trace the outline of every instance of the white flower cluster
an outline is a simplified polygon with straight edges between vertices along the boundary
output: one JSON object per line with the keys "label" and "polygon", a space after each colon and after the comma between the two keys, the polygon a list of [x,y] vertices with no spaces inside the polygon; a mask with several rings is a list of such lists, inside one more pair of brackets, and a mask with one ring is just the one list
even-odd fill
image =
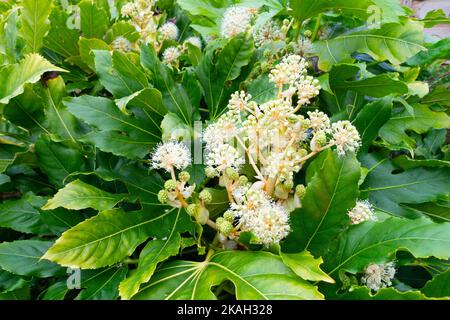
{"label": "white flower cluster", "polygon": [[195,36],[192,36],[188,38],[183,42],[185,43],[189,43],[201,49],[202,47],[202,42],[200,38]]}
{"label": "white flower cluster", "polygon": [[294,53],[304,56],[308,55],[314,52],[314,48],[312,43],[310,39],[308,38],[306,38],[300,37],[296,44],[295,42],[294,45]]}
{"label": "white flower cluster", "polygon": [[235,6],[230,6],[225,12],[222,19],[221,26],[221,35],[226,38],[231,38],[242,32],[246,31],[250,28],[252,19],[254,13],[253,9],[247,7]]}
{"label": "white flower cluster", "polygon": [[289,218],[289,214],[284,206],[276,203],[265,193],[260,183],[255,183],[252,187],[242,187],[236,190],[241,195],[236,197],[239,201],[231,205],[231,211],[239,220],[240,229],[243,231],[250,231],[258,238],[261,243],[267,246],[274,243],[277,243],[286,237],[290,233]]}
{"label": "white flower cluster", "polygon": [[185,169],[187,167],[191,164],[191,156],[190,151],[186,145],[181,142],[174,141],[170,141],[159,145],[154,152],[152,156],[152,167],[156,169],[163,169],[170,173],[172,173],[175,168],[179,170]]}
{"label": "white flower cluster", "polygon": [[171,22],[166,22],[166,23],[162,25],[159,29],[159,31],[162,35],[164,39],[177,40],[179,31],[178,28],[175,23]]}
{"label": "white flower cluster", "polygon": [[171,65],[172,64],[176,64],[176,63],[181,55],[182,54],[180,50],[176,47],[175,46],[171,46],[164,50],[162,57],[162,61],[167,64]]}
{"label": "white flower cluster", "polygon": [[348,211],[348,213],[347,213],[351,220],[351,224],[356,225],[368,220],[376,221],[377,219],[374,213],[372,205],[367,201],[365,200],[359,200],[358,202],[357,200],[355,207]]}
{"label": "white flower cluster", "polygon": [[363,284],[372,290],[377,291],[382,288],[389,287],[387,286],[393,285],[391,281],[394,277],[396,272],[395,266],[393,262],[391,262],[384,264],[372,264],[368,265],[364,271],[364,274],[361,280]]}
{"label": "white flower cluster", "polygon": [[113,41],[111,45],[112,45],[113,49],[124,53],[131,51],[131,48],[132,46],[129,40],[126,38],[122,36],[119,36]]}
{"label": "white flower cluster", "polygon": [[286,36],[279,25],[275,22],[272,20],[267,21],[262,27],[254,31],[253,35],[255,43],[255,46],[259,47],[268,42],[281,40],[279,41],[281,41],[285,40]]}
{"label": "white flower cluster", "polygon": [[135,28],[139,32],[144,43],[150,43],[156,41],[157,29],[158,23],[157,18],[154,13],[153,8],[155,1],[153,0],[135,0],[135,1],[127,3],[121,7],[121,15],[124,17],[128,17]]}
{"label": "white flower cluster", "polygon": [[361,145],[361,141],[360,136],[356,128],[352,125],[350,121],[344,120],[346,121],[340,121],[333,123],[331,127],[331,131],[333,136],[331,143],[337,146],[337,150],[338,154],[343,155],[348,151],[352,152],[356,152]]}

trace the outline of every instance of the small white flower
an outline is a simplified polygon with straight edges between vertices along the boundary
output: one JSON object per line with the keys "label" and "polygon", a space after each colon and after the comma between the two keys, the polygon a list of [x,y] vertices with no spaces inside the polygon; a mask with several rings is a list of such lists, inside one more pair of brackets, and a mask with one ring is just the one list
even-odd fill
{"label": "small white flower", "polygon": [[248,103],[252,96],[243,91],[236,91],[236,92],[232,94],[228,104],[228,108],[231,110],[235,111],[237,113],[244,112],[248,107]]}
{"label": "small white flower", "polygon": [[282,31],[279,25],[278,25],[272,20],[267,21],[262,27],[257,30],[255,30],[254,35],[255,46],[259,47],[260,46],[267,42],[279,40],[285,40],[285,35]]}
{"label": "small white flower", "polygon": [[125,53],[131,51],[131,44],[129,40],[122,36],[118,36],[112,43],[113,49]]}
{"label": "small white flower", "polygon": [[252,16],[252,10],[246,7],[232,6],[226,10],[222,18],[221,35],[226,38],[231,38],[242,32],[244,32],[250,27]]}
{"label": "small white flower", "polygon": [[318,95],[321,87],[320,88],[319,81],[310,76],[303,76],[296,82],[296,86],[298,98],[298,105],[302,105],[309,104],[311,99]]}
{"label": "small white flower", "polygon": [[336,145],[338,154],[343,155],[348,151],[352,152],[356,152],[361,145],[361,141],[360,136],[356,128],[349,121],[345,120],[346,121],[339,121],[332,124],[332,133],[333,137],[331,141],[333,143]]}
{"label": "small white flower", "polygon": [[220,173],[224,171],[225,169],[230,168],[234,169],[238,171],[243,164],[245,163],[245,159],[241,153],[237,149],[232,146],[228,144],[218,144],[206,149],[206,164],[211,167],[213,167],[216,171]]}
{"label": "small white flower", "polygon": [[330,125],[330,120],[328,116],[324,113],[320,111],[316,110],[314,111],[309,111],[307,112],[310,122],[310,128],[312,128],[315,132],[319,131],[323,131],[329,129]]}
{"label": "small white flower", "polygon": [[348,211],[348,213],[347,213],[351,220],[351,224],[355,225],[370,220],[374,221],[377,219],[374,213],[372,205],[367,201],[365,200],[359,200],[358,202],[357,200],[355,207]]}
{"label": "small white flower", "polygon": [[121,15],[124,17],[129,17],[135,14],[136,8],[134,3],[133,2],[129,2],[122,6],[121,11]]}
{"label": "small white flower", "polygon": [[159,29],[160,33],[167,39],[177,40],[179,31],[177,25],[172,22],[166,22],[166,23],[162,25]]}
{"label": "small white flower", "polygon": [[176,47],[172,47],[174,46],[167,48],[163,53],[163,62],[165,62],[167,64],[172,64],[176,62],[181,55],[181,51]]}
{"label": "small white flower", "polygon": [[183,42],[188,43],[189,43],[201,49],[202,47],[202,43],[200,38],[198,37],[192,36],[188,38]]}
{"label": "small white flower", "polygon": [[191,155],[189,150],[187,146],[183,143],[174,141],[170,141],[159,145],[156,149],[152,157],[152,167],[156,169],[164,169],[168,172],[170,172],[175,168],[179,170],[185,169],[187,167],[191,164]]}
{"label": "small white flower", "polygon": [[293,85],[300,77],[306,74],[307,61],[298,55],[291,55],[285,56],[279,64],[275,66],[275,68],[271,70],[269,76],[269,80],[279,86],[287,84]]}
{"label": "small white flower", "polygon": [[394,278],[396,270],[393,262],[385,264],[372,264],[368,265],[364,271],[364,275],[360,281],[372,290],[377,291],[382,288],[388,287],[392,284],[391,280]]}

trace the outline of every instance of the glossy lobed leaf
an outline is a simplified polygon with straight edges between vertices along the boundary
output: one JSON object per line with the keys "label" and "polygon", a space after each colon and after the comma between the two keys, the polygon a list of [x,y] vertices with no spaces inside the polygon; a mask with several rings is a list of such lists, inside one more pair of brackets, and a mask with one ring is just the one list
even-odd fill
{"label": "glossy lobed leaf", "polygon": [[96,270],[83,270],[81,273],[81,285],[82,291],[77,295],[76,300],[113,300],[117,299],[119,295],[118,288],[119,283],[125,278],[127,272],[127,268],[119,265]]}
{"label": "glossy lobed leaf", "polygon": [[65,209],[79,210],[87,208],[92,208],[99,211],[111,209],[120,202],[127,198],[127,194],[114,194],[101,190],[80,180],[76,180],[71,182],[57,192],[42,208],[44,210],[51,210],[60,207],[67,208]]}
{"label": "glossy lobed leaf", "polygon": [[48,20],[52,7],[52,0],[22,0],[21,3],[22,8],[20,17],[21,25],[20,35],[26,41],[26,52],[38,53],[43,45],[43,39],[50,27]]}
{"label": "glossy lobed leaf", "polygon": [[433,279],[426,283],[426,284],[421,290],[426,296],[431,297],[449,297],[450,299],[450,270],[448,270],[434,277]]}
{"label": "glossy lobed leaf", "polygon": [[324,262],[322,258],[315,258],[307,251],[303,251],[299,253],[286,253],[280,252],[280,255],[284,263],[288,266],[300,277],[305,280],[316,281],[323,281],[331,283],[334,283],[334,280],[330,277],[323,271],[320,269],[320,265]]}
{"label": "glossy lobed leaf", "polygon": [[278,256],[267,252],[235,251],[222,251],[213,255],[210,260],[202,262],[194,262],[178,260],[163,264],[155,273],[150,282],[142,286],[139,291],[133,298],[138,300],[155,299],[167,300],[190,299],[218,299],[210,289],[214,286],[219,285],[227,279],[235,285],[237,299],[252,300],[287,299],[322,299],[323,297],[313,285],[300,278],[287,267]]}
{"label": "glossy lobed leaf", "polygon": [[358,196],[358,183],[360,176],[360,166],[354,155],[348,155],[344,157],[339,157],[335,152],[327,151],[326,158],[314,160],[321,162],[320,166],[308,184],[306,189],[306,193],[302,201],[302,208],[298,209],[291,213],[290,223],[292,230],[290,234],[286,239],[282,247],[284,252],[298,252],[304,250],[308,250],[315,256],[322,255],[332,247],[336,238],[348,227],[349,219],[346,212],[353,207]]}

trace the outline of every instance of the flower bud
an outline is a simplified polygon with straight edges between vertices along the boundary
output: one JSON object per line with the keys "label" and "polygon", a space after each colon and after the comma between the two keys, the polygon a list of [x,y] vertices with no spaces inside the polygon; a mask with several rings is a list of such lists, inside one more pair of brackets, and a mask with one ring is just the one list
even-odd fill
{"label": "flower bud", "polygon": [[172,191],[176,189],[177,187],[177,181],[176,181],[172,179],[165,181],[164,188],[168,191]]}
{"label": "flower bud", "polygon": [[188,182],[190,179],[190,175],[187,171],[183,171],[179,173],[178,177],[180,181],[184,182]]}
{"label": "flower bud", "polygon": [[302,199],[305,196],[306,190],[305,186],[302,184],[300,184],[296,186],[295,193],[296,194],[298,198]]}
{"label": "flower bud", "polygon": [[223,218],[219,217],[216,221],[216,224],[218,228],[218,230],[221,234],[226,235],[230,234],[233,230],[233,227],[232,223],[228,221]]}
{"label": "flower bud", "polygon": [[284,19],[283,21],[283,25],[288,26],[290,23],[289,19]]}
{"label": "flower bud", "polygon": [[199,199],[205,202],[205,203],[209,203],[212,201],[212,197],[211,193],[208,190],[204,189],[206,190],[202,190],[199,194]]}
{"label": "flower bud", "polygon": [[168,192],[166,190],[162,189],[163,190],[160,190],[157,196],[158,197],[158,201],[163,204],[167,203],[168,199]]}
{"label": "flower bud", "polygon": [[191,216],[195,216],[196,213],[200,207],[198,204],[189,204],[186,208],[186,212]]}
{"label": "flower bud", "polygon": [[210,167],[206,167],[205,169],[205,173],[208,178],[213,178],[217,176],[217,172],[214,168]]}
{"label": "flower bud", "polygon": [[239,173],[235,170],[231,168],[226,168],[225,172],[225,176],[226,175],[228,179],[233,180],[233,181],[239,179]]}
{"label": "flower bud", "polygon": [[308,38],[310,38],[312,35],[312,31],[311,30],[307,30],[304,32],[304,36]]}
{"label": "flower bud", "polygon": [[239,177],[239,185],[246,185],[248,182],[248,178],[245,176],[243,175]]}
{"label": "flower bud", "polygon": [[227,210],[223,215],[223,218],[228,221],[232,223],[234,220],[234,215],[232,211],[231,210]]}

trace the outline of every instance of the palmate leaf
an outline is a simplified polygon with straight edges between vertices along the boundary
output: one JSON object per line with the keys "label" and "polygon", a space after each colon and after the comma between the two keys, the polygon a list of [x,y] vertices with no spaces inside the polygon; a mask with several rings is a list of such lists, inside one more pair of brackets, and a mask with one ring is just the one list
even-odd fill
{"label": "palmate leaf", "polygon": [[22,0],[21,3],[22,7],[21,16],[21,26],[20,34],[26,43],[26,52],[30,52],[37,53],[42,47],[43,43],[43,39],[50,27],[50,26],[47,20],[50,14],[52,7],[52,0]]}
{"label": "palmate leaf", "polygon": [[53,142],[49,135],[41,135],[35,143],[36,152],[40,168],[47,176],[50,182],[51,183],[58,188],[63,187],[66,179],[72,173],[85,170],[86,166],[85,159],[81,151],[69,145],[61,143]]}
{"label": "palmate leaf", "polygon": [[289,3],[290,10],[288,12],[297,19],[304,22],[306,19],[314,17],[321,13],[328,11],[335,11],[357,17],[364,20],[372,13],[368,8],[375,5],[381,9],[381,17],[384,22],[398,22],[398,16],[405,15],[405,11],[396,0],[290,0]]}
{"label": "palmate leaf", "polygon": [[83,96],[76,98],[71,98],[64,101],[70,112],[83,121],[101,130],[102,131],[94,131],[81,139],[83,141],[95,144],[98,148],[106,152],[110,152],[114,154],[131,158],[142,158],[151,150],[156,143],[160,141],[159,130],[156,130],[156,125],[152,119],[153,115],[141,109],[137,109],[134,115],[128,116],[122,113],[112,101],[106,98],[89,96]]}
{"label": "palmate leaf", "polygon": [[77,295],[76,300],[115,300],[119,296],[118,287],[119,283],[125,278],[127,271],[127,267],[118,265],[96,270],[83,270],[81,273],[81,285],[82,291]]}
{"label": "palmate leaf", "polygon": [[396,167],[387,159],[378,154],[368,154],[361,157],[361,161],[365,167],[370,169],[361,188],[364,198],[368,196],[370,201],[376,209],[386,212],[392,215],[410,217],[412,218],[420,216],[418,209],[415,210],[408,207],[407,204],[416,204],[435,201],[442,197],[448,196],[449,192],[448,185],[450,178],[450,172],[445,168],[426,168],[418,167],[395,174]]}
{"label": "palmate leaf", "polygon": [[199,81],[203,89],[207,105],[210,112],[210,118],[214,119],[222,114],[231,94],[237,89],[237,83],[231,82],[239,77],[242,68],[250,63],[254,50],[253,38],[249,37],[244,34],[240,34],[230,40],[218,54],[212,49],[206,52],[202,60],[195,70]]}
{"label": "palmate leaf", "polygon": [[7,104],[10,99],[23,93],[25,84],[38,82],[44,72],[54,71],[65,72],[65,70],[53,65],[38,54],[29,54],[17,64],[10,65],[0,70],[0,77],[2,80],[0,83],[0,103]]}
{"label": "palmate leaf", "polygon": [[159,263],[174,255],[178,254],[181,242],[180,232],[188,231],[192,225],[188,223],[188,219],[183,219],[181,210],[178,210],[177,216],[173,224],[170,229],[170,233],[162,239],[157,238],[149,242],[143,249],[140,254],[138,268],[125,280],[120,283],[119,289],[122,299],[129,299],[137,293],[141,284],[149,281]]}
{"label": "palmate leaf", "polygon": [[388,144],[397,149],[406,148],[412,151],[416,143],[414,139],[408,136],[407,131],[413,131],[420,134],[424,133],[432,129],[444,129],[450,127],[450,117],[444,112],[433,111],[429,106],[420,104],[414,104],[414,115],[409,114],[407,110],[395,115],[381,128],[379,133],[381,138],[383,138]]}
{"label": "palmate leaf", "polygon": [[431,297],[450,297],[450,270],[448,270],[434,277],[433,279],[426,283],[426,284],[421,290],[426,296]]}
{"label": "palmate leaf", "polygon": [[353,58],[350,55],[354,52],[359,52],[368,54],[379,61],[387,60],[396,65],[403,63],[418,52],[427,49],[422,45],[423,39],[423,26],[419,23],[410,22],[404,25],[391,23],[382,25],[380,29],[373,29],[342,35],[332,39],[314,42],[314,47],[319,57],[319,68],[325,71],[329,70],[333,64],[344,62],[352,62]]}
{"label": "palmate leaf", "polygon": [[76,180],[66,185],[56,193],[53,198],[49,200],[42,209],[45,210],[51,210],[60,207],[67,208],[65,209],[79,210],[87,208],[92,208],[99,211],[111,209],[120,202],[127,198],[127,194],[113,194],[102,190],[83,182],[80,180]]}
{"label": "palmate leaf", "polygon": [[407,250],[413,254],[416,258],[424,258],[432,256],[441,259],[448,259],[450,255],[450,223],[443,223],[437,224],[426,218],[412,220],[403,218],[392,217],[380,222],[365,222],[357,226],[353,226],[345,233],[340,238],[338,247],[336,251],[331,252],[324,257],[325,263],[324,269],[331,275],[335,274],[339,270],[344,270],[353,273],[361,272],[369,263],[383,263],[389,260],[397,250]]}
{"label": "palmate leaf", "polygon": [[47,277],[61,275],[65,275],[65,270],[56,264],[48,261],[40,260],[45,251],[52,245],[52,241],[26,240],[17,240],[13,242],[4,242],[0,244],[0,268],[1,268],[14,274],[26,276]]}
{"label": "palmate leaf", "polygon": [[133,253],[137,246],[152,236],[164,237],[169,234],[172,226],[179,219],[189,219],[188,215],[180,209],[161,210],[156,205],[152,210],[125,212],[119,208],[102,212],[98,215],[86,220],[65,232],[45,254],[43,258],[53,261],[65,266],[79,267],[85,269],[99,268],[112,265]]}
{"label": "palmate leaf", "polygon": [[325,155],[321,158],[316,159],[307,171],[316,169],[311,179],[307,185],[306,194],[302,200],[302,208],[296,210],[291,214],[290,223],[292,230],[290,234],[286,239],[282,247],[284,252],[299,252],[305,250],[310,251],[314,256],[323,255],[333,245],[334,241],[347,227],[349,223],[349,219],[346,212],[353,207],[358,195],[358,181],[360,177],[360,166],[354,155],[348,155],[344,157],[339,157],[335,152],[327,151]]}
{"label": "palmate leaf", "polygon": [[324,262],[322,258],[315,258],[307,251],[303,251],[299,253],[286,253],[280,252],[280,255],[284,263],[288,266],[299,276],[304,280],[317,281],[323,281],[331,283],[335,281],[324,272],[320,269],[320,265]]}
{"label": "palmate leaf", "polygon": [[97,7],[96,3],[92,1],[88,0],[84,0],[78,5],[80,9],[80,24],[82,33],[84,37],[89,38],[102,38],[109,26],[109,18],[107,12],[102,8]]}
{"label": "palmate leaf", "polygon": [[236,298],[242,300],[298,299],[324,299],[315,286],[300,278],[285,265],[279,256],[266,252],[236,251],[223,251],[214,254],[209,260],[202,262],[194,262],[178,260],[163,264],[154,274],[151,281],[141,287],[139,291],[133,298],[137,300],[158,299],[170,300],[187,299],[218,299],[211,290],[213,286],[220,285],[223,281],[228,280],[232,282],[236,289]]}

